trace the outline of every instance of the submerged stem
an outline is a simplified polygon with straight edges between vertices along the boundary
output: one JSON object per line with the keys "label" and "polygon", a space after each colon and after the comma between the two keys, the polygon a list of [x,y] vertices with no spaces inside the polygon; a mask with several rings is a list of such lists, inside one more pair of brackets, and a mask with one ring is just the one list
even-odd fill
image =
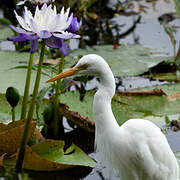
{"label": "submerged stem", "polygon": [[25,119],[26,117],[27,105],[28,103],[29,91],[31,76],[32,68],[34,53],[30,53],[30,55],[29,60],[27,73],[26,78],[26,82],[25,87],[23,100],[22,104],[21,119]]}
{"label": "submerged stem", "polygon": [[[61,90],[61,80],[57,80],[56,89],[56,91],[54,101],[54,136],[57,140],[58,137],[60,125],[59,120],[59,105]],[[63,69],[64,61],[64,55],[61,55],[61,59],[59,63],[59,69],[58,73],[61,73]]]}
{"label": "submerged stem", "polygon": [[34,87],[33,94],[31,102],[30,107],[28,114],[28,116],[25,123],[24,131],[20,148],[15,168],[16,168],[16,172],[21,172],[24,158],[25,150],[26,145],[27,145],[30,127],[33,117],[34,110],[39,87],[41,75],[43,61],[44,57],[45,45],[46,44],[42,43],[41,51],[40,55],[38,68],[36,76],[36,79]]}
{"label": "submerged stem", "polygon": [[12,107],[12,122],[16,121],[15,120],[15,107]]}

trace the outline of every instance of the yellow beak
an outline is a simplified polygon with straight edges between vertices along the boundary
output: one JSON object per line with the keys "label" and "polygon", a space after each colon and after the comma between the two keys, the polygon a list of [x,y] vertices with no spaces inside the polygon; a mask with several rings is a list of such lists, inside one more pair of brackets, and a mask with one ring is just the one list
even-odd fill
{"label": "yellow beak", "polygon": [[47,83],[55,81],[59,79],[60,79],[74,75],[78,70],[78,68],[76,67],[74,67],[66,71],[55,76],[47,81]]}

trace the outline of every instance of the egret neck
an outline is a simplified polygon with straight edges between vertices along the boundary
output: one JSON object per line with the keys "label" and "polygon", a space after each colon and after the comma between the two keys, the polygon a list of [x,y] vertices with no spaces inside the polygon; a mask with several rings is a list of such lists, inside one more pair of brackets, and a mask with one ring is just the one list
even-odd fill
{"label": "egret neck", "polygon": [[99,78],[100,82],[99,88],[94,97],[93,105],[94,117],[96,125],[96,129],[98,129],[99,130],[95,132],[99,132],[104,131],[111,128],[113,129],[118,127],[119,129],[119,126],[115,118],[114,117],[111,107],[111,100],[115,93],[115,80],[111,70],[110,71],[110,67],[107,65],[108,66],[104,66],[103,70],[99,73],[97,77]]}

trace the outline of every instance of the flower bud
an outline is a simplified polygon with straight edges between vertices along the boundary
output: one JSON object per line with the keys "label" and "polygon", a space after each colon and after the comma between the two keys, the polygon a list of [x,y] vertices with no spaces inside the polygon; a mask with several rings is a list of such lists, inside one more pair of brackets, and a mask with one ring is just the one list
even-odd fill
{"label": "flower bud", "polygon": [[11,106],[12,107],[13,107],[14,109],[15,105],[16,107],[19,101],[20,97],[19,93],[17,89],[13,87],[8,87],[6,91],[6,99]]}

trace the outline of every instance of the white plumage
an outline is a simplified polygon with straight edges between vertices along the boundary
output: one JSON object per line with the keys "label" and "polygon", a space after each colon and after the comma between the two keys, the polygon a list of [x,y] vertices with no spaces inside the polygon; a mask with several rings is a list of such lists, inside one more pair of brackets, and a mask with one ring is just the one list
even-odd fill
{"label": "white plumage", "polygon": [[65,77],[75,74],[80,75],[94,75],[100,79],[100,85],[94,97],[93,108],[95,123],[95,141],[97,148],[101,155],[104,162],[115,170],[116,174],[120,176],[122,180],[179,180],[179,169],[177,161],[169,145],[165,136],[157,126],[149,121],[141,119],[131,119],[127,121],[121,126],[119,126],[113,115],[111,107],[111,100],[115,92],[115,79],[109,66],[103,58],[94,54],[83,56],[74,68],[51,79],[49,82]]}

